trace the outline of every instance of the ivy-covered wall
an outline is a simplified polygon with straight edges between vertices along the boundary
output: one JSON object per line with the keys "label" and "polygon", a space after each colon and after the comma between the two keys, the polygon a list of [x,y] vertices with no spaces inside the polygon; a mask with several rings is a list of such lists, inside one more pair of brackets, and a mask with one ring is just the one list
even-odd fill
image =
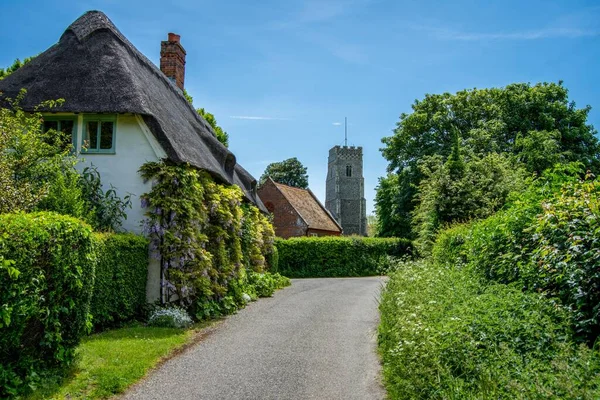
{"label": "ivy-covered wall", "polygon": [[274,251],[274,233],[271,223],[255,206],[242,203],[243,194],[239,187],[217,184],[209,174],[187,165],[177,165],[166,162],[151,162],[142,166],[140,171],[143,178],[154,183],[151,191],[142,196],[147,218],[146,232],[151,242],[150,246],[154,256],[159,259],[162,277],[161,298],[166,302],[175,302],[194,313],[206,305],[221,302],[239,279],[245,276],[246,269],[258,272],[270,270],[267,260],[277,260],[271,255]]}

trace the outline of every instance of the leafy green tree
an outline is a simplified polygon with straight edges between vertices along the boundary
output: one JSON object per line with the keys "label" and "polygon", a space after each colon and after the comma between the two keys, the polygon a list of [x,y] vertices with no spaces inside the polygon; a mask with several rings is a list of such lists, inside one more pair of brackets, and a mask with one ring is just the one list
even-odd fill
{"label": "leafy green tree", "polygon": [[226,147],[228,147],[228,143],[229,137],[228,133],[221,128],[217,123],[216,119],[213,114],[209,113],[203,108],[197,109],[198,114],[204,118],[211,126],[216,134],[217,139]]}
{"label": "leafy green tree", "polygon": [[439,228],[449,224],[488,217],[500,209],[506,202],[511,193],[523,190],[526,184],[525,178],[527,174],[524,167],[515,162],[512,158],[495,152],[482,156],[472,155],[467,163],[457,163],[453,156],[445,162],[440,155],[427,157],[418,165],[424,177],[419,184],[416,200],[416,206],[412,214],[412,223],[416,237],[415,242],[417,248],[423,253],[427,253],[434,240]]}
{"label": "leafy green tree", "polygon": [[[216,119],[213,114],[209,113],[204,108],[200,108],[195,111],[201,116],[210,124],[214,131],[218,140],[226,147],[228,147],[229,136],[227,132],[222,129],[217,123]],[[184,88],[183,94],[186,99],[189,103],[193,105],[193,98]]]}
{"label": "leafy green tree", "polygon": [[271,163],[266,168],[259,180],[259,186],[263,185],[266,181],[268,177],[279,183],[304,189],[308,188],[308,178],[307,169],[296,157],[279,162]]}
{"label": "leafy green tree", "polygon": [[470,158],[459,160],[457,151],[461,150],[474,159],[481,159],[491,153],[504,154],[530,172],[539,173],[558,162],[579,161],[594,172],[600,170],[600,146],[593,127],[586,123],[590,107],[577,109],[574,103],[569,101],[567,89],[560,83],[514,84],[499,88],[463,90],[454,94],[426,95],[424,99],[415,101],[410,114],[402,114],[393,135],[383,139],[382,153],[389,163],[388,171],[396,176],[398,189],[392,190],[381,182],[376,198],[376,207],[379,219],[387,215],[394,225],[380,221],[379,235],[414,237],[415,233],[407,216],[418,206],[421,181],[425,178],[424,170],[418,166],[428,157],[439,155],[444,162],[452,156],[454,166],[460,169],[462,163],[466,169]]}
{"label": "leafy green tree", "polygon": [[[98,173],[92,168],[86,168],[81,175],[75,167],[81,161],[73,154],[71,146],[66,146],[61,133],[51,130],[44,132],[42,128],[42,115],[38,113],[26,113],[18,105],[26,93],[23,89],[17,99],[9,99],[12,108],[0,108],[0,214],[5,213],[40,211],[52,211],[82,219],[98,230],[107,231],[118,231],[126,214],[125,209],[131,206],[129,195],[122,199],[116,195],[114,188],[104,191]],[[49,108],[59,107],[63,100],[43,102],[42,106]]]}

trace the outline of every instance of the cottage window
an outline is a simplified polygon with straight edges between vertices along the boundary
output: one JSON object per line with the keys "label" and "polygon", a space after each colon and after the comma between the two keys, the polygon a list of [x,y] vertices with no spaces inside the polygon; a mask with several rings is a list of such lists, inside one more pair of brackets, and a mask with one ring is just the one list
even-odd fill
{"label": "cottage window", "polygon": [[82,150],[89,153],[115,153],[115,146],[116,116],[89,116],[84,118]]}
{"label": "cottage window", "polygon": [[69,149],[75,143],[76,127],[76,122],[75,118],[51,116],[47,117],[45,115],[43,123],[43,134],[51,133],[43,139],[50,144],[58,144],[63,149]]}
{"label": "cottage window", "polygon": [[352,167],[351,165],[347,165],[346,168],[346,175],[347,177],[351,177],[352,175]]}

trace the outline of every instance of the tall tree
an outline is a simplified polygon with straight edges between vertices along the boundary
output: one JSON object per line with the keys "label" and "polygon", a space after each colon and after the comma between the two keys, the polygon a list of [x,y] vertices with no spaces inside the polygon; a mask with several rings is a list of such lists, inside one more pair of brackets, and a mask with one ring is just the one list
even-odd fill
{"label": "tall tree", "polygon": [[308,177],[307,170],[298,159],[294,157],[280,162],[271,163],[266,167],[265,171],[259,180],[259,185],[264,184],[268,177],[279,183],[301,188],[305,189],[308,188]]}
{"label": "tall tree", "polygon": [[[586,123],[590,107],[577,109],[574,103],[569,101],[567,89],[560,83],[514,84],[499,88],[465,90],[452,94],[426,95],[423,100],[416,100],[412,107],[414,112],[402,114],[393,135],[382,139],[384,146],[381,150],[385,158],[389,161],[388,170],[396,179],[394,191],[389,187],[392,182],[387,178],[381,179],[376,198],[377,215],[380,219],[379,235],[415,236],[411,222],[413,210],[419,203],[419,190],[422,180],[426,178],[422,164],[430,157],[440,156],[443,163],[450,161],[449,167],[458,173],[472,160],[480,160],[493,153],[502,154],[532,173],[538,173],[558,162],[579,161],[594,172],[600,170],[600,146],[593,127]],[[395,224],[385,224],[381,219],[391,217]]]}

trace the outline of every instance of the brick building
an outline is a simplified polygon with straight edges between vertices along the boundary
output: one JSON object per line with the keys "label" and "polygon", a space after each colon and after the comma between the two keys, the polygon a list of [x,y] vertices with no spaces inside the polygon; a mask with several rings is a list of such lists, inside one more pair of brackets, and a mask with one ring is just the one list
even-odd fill
{"label": "brick building", "polygon": [[266,207],[273,215],[273,223],[276,235],[283,238],[303,236],[324,236],[333,235],[338,236],[342,233],[342,229],[332,216],[309,189],[302,189],[274,182],[270,177],[258,191],[258,195]]}

